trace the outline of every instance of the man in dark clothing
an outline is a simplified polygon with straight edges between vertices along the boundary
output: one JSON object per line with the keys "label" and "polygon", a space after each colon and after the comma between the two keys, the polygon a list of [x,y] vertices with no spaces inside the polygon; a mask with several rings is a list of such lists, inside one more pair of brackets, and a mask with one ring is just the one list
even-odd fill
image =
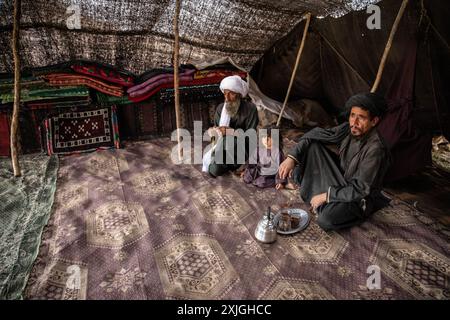
{"label": "man in dark clothing", "polygon": [[[345,107],[349,112],[349,121],[330,129],[315,128],[304,135],[296,146],[290,151],[286,160],[280,165],[279,174],[281,178],[293,175],[294,181],[300,185],[300,194],[304,201],[310,203],[313,210],[318,213],[318,224],[325,230],[334,230],[353,226],[362,222],[371,214],[383,206],[386,199],[381,195],[382,181],[390,163],[390,153],[378,133],[376,127],[386,109],[386,103],[383,98],[373,93],[356,94],[348,100]],[[328,149],[324,144],[339,144],[339,157]]]}
{"label": "man in dark clothing", "polygon": [[[220,89],[224,94],[225,102],[219,105],[216,111],[214,119],[214,127],[209,129],[211,136],[218,136],[217,142],[212,150],[204,155],[202,170],[214,177],[220,176],[229,171],[238,169],[248,158],[249,153],[251,152],[249,143],[245,143],[245,132],[250,129],[253,129],[254,138],[256,139],[256,130],[259,120],[256,106],[252,103],[243,99],[248,93],[248,84],[238,76],[231,76],[223,79],[220,85]],[[242,158],[242,162],[238,161]]]}

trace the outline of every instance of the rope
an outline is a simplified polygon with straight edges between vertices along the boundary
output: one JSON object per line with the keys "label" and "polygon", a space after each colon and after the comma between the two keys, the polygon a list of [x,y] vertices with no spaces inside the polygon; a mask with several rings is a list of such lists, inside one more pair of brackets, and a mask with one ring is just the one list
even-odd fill
{"label": "rope", "polygon": [[320,33],[320,31],[316,30],[321,37],[328,45],[337,55],[345,64],[348,67],[357,75],[359,79],[369,86],[369,84],[360,74],[347,60],[331,43],[327,38]]}
{"label": "rope", "polygon": [[426,8],[425,8],[423,0],[421,0],[421,15],[419,21],[419,26],[420,26],[424,17],[426,18],[428,24],[425,33],[426,35],[428,32],[428,28],[431,27],[438,37],[447,48],[449,52],[450,50],[450,46],[445,39],[440,33],[431,21],[431,19],[428,14]]}
{"label": "rope", "polygon": [[307,32],[308,30],[311,18],[311,13],[307,13],[306,16],[306,21],[304,30],[302,38],[301,44],[298,51],[295,64],[292,73],[290,81],[286,95],[281,111],[278,118],[276,126],[279,127],[283,113],[285,109],[290,93],[295,77],[296,72],[298,67],[301,55],[303,51],[304,46],[306,39]]}

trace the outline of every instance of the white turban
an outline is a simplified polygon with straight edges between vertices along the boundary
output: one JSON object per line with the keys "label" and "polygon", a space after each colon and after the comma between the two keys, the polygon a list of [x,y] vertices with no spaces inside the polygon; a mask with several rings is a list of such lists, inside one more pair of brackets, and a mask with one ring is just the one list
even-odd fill
{"label": "white turban", "polygon": [[242,80],[240,76],[234,75],[236,76],[230,76],[226,77],[221,81],[220,85],[220,89],[223,93],[224,91],[225,90],[229,90],[233,92],[241,94],[242,97],[244,97],[248,94],[249,88],[248,84],[246,81]]}

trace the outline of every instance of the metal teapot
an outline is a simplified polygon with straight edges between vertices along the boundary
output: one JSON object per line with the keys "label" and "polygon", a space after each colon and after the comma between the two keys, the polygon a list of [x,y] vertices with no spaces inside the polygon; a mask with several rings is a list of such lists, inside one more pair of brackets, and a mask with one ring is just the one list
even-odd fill
{"label": "metal teapot", "polygon": [[274,223],[273,217],[272,217],[271,213],[271,209],[272,208],[268,207],[268,211],[260,221],[257,226],[255,230],[255,236],[258,241],[265,243],[271,243],[276,241],[277,235],[277,227]]}

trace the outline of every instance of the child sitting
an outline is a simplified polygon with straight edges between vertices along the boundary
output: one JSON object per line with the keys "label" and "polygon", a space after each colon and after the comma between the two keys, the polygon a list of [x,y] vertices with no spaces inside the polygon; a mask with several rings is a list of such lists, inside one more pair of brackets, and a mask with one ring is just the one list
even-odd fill
{"label": "child sitting", "polygon": [[279,131],[274,127],[266,127],[259,130],[259,141],[258,146],[254,152],[250,157],[247,165],[241,175],[245,183],[254,185],[261,188],[276,187],[276,189],[288,188],[289,189],[293,189],[296,187],[286,179],[280,179],[280,178],[277,172],[280,164],[284,159],[284,155],[282,151],[282,140],[279,136]]}

